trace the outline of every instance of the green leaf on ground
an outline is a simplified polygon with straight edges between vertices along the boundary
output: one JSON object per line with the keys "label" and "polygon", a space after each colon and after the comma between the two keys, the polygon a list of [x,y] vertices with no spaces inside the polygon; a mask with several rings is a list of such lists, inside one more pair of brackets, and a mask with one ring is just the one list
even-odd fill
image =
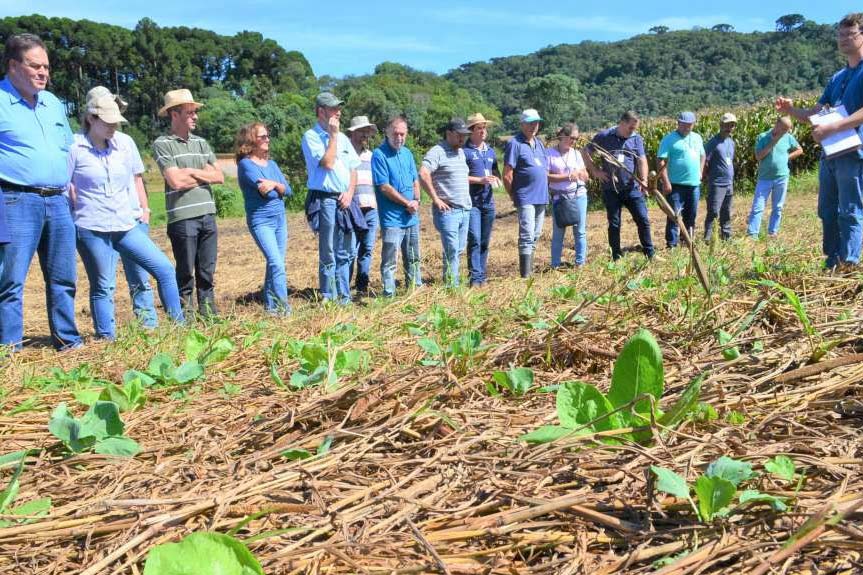
{"label": "green leaf on ground", "polygon": [[667,427],[673,427],[684,420],[697,403],[700,395],[703,381],[707,372],[699,374],[695,379],[693,379],[681,395],[677,402],[666,412],[660,418],[659,423]]}
{"label": "green leaf on ground", "polygon": [[695,491],[698,501],[698,510],[703,521],[710,521],[714,518],[727,512],[727,509],[734,497],[736,490],[733,483],[718,476],[701,475],[697,480],[695,486]]}
{"label": "green leaf on ground", "polygon": [[796,469],[794,461],[789,457],[785,455],[778,455],[764,463],[764,467],[769,473],[787,481],[792,481],[795,476]]}
{"label": "green leaf on ground", "polygon": [[[658,344],[650,332],[644,329],[640,329],[627,341],[614,364],[611,384],[607,398],[612,406],[619,407],[628,403],[643,394],[651,394],[658,403],[664,388],[664,372],[662,354]],[[640,400],[634,407],[635,412],[644,414],[650,412],[651,406],[649,400]]]}
{"label": "green leaf on ground", "polygon": [[689,499],[689,488],[684,478],[671,470],[661,467],[651,465],[650,470],[656,476],[657,480],[655,485],[657,490],[664,492],[679,498]]}
{"label": "green leaf on ground", "polygon": [[572,429],[581,427],[602,417],[588,428],[593,431],[603,431],[625,427],[619,413],[608,415],[613,411],[613,407],[606,397],[593,385],[577,381],[562,383],[556,395],[556,407],[561,426]]}
{"label": "green leaf on ground", "polygon": [[763,493],[757,490],[746,490],[741,493],[739,497],[739,501],[741,505],[747,503],[763,503],[768,504],[776,511],[786,511],[788,508],[785,502],[784,498],[768,494]]}
{"label": "green leaf on ground", "polygon": [[265,575],[260,564],[242,542],[230,536],[218,533],[200,532],[190,534],[178,543],[169,543],[158,545],[150,549],[144,568],[144,575]]}
{"label": "green leaf on ground", "polygon": [[726,456],[722,456],[710,464],[705,472],[705,476],[710,477],[721,478],[731,483],[734,487],[738,487],[741,483],[758,476],[752,469],[752,465],[747,462],[733,459]]}

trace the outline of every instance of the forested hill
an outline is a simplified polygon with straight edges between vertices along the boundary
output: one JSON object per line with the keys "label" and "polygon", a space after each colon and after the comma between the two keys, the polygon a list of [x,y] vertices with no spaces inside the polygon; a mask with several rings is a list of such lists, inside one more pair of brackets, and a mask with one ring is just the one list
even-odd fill
{"label": "forested hill", "polygon": [[780,32],[736,33],[721,25],[709,30],[677,31],[642,35],[614,43],[586,42],[549,47],[529,55],[495,58],[490,61],[465,64],[445,75],[461,87],[475,90],[499,109],[511,126],[516,113],[527,104],[542,109],[551,108],[552,116],[577,118],[585,127],[599,127],[613,122],[623,110],[633,109],[646,116],[671,115],[684,108],[695,109],[723,105],[749,103],[778,94],[820,89],[843,63],[836,49],[835,27],[807,21],[800,26]]}

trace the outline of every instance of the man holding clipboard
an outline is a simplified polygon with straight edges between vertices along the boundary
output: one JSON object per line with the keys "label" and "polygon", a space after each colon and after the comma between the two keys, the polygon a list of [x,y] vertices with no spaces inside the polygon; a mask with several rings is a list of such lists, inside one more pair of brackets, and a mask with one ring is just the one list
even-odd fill
{"label": "man holding clipboard", "polygon": [[[823,247],[827,269],[852,267],[859,265],[863,238],[863,149],[852,141],[850,146],[823,154],[820,162],[818,212],[823,228]],[[856,132],[858,137],[863,133],[863,44],[863,13],[850,13],[839,22],[837,37],[838,49],[847,59],[848,65],[833,76],[815,107],[810,109],[796,108],[790,98],[778,97],[774,105],[782,113],[789,114],[801,121],[813,123],[812,137],[827,150],[827,139],[854,140],[853,133],[847,138],[847,131]],[[846,115],[834,112],[836,120],[824,122],[825,114],[843,106]]]}

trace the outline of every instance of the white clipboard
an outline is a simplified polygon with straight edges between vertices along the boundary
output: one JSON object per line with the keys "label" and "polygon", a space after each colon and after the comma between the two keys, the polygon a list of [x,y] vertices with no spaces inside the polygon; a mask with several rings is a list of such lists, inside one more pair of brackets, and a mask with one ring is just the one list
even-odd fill
{"label": "white clipboard", "polygon": [[[863,143],[856,129],[847,129],[835,133],[822,140],[821,145],[826,156],[830,158],[852,151],[857,150],[863,147]],[[835,122],[847,117],[848,115],[843,104],[833,108],[825,107],[817,114],[810,116],[810,120],[813,126]]]}

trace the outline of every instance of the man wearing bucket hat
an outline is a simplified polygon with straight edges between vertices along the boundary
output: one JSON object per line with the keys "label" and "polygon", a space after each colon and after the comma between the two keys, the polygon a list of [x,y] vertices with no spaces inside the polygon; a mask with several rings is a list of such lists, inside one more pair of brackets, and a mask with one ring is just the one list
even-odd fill
{"label": "man wearing bucket hat", "polygon": [[518,212],[519,226],[518,236],[519,268],[521,277],[526,278],[532,274],[535,245],[541,233],[549,197],[547,176],[548,160],[545,147],[537,136],[541,119],[536,109],[525,109],[520,116],[520,131],[506,145],[504,156],[504,185]]}
{"label": "man wearing bucket hat", "polygon": [[217,241],[216,208],[211,185],[224,183],[224,176],[216,164],[216,158],[206,140],[192,133],[197,124],[197,111],[201,106],[187,89],[178,89],[167,92],[164,97],[164,104],[159,111],[159,117],[169,117],[170,133],[160,137],[153,143],[153,154],[165,180],[166,211],[168,222],[168,233],[176,263],[176,277],[184,307],[188,310],[193,309],[193,290],[196,294],[198,312],[204,317],[216,315],[214,280],[217,258]]}
{"label": "man wearing bucket hat", "polygon": [[370,146],[370,140],[378,131],[377,126],[369,122],[367,116],[356,116],[351,119],[348,129],[349,138],[358,156],[360,163],[357,169],[357,183],[355,189],[353,201],[357,204],[364,217],[367,230],[355,229],[354,255],[351,266],[351,275],[355,265],[357,269],[355,287],[358,293],[368,293],[369,275],[373,251],[379,226],[379,220],[371,167],[372,153]]}
{"label": "man wearing bucket hat", "polygon": [[467,126],[471,133],[464,147],[464,151],[469,170],[470,195],[472,204],[467,241],[468,263],[471,287],[484,285],[487,280],[487,262],[492,231],[496,213],[494,198],[494,188],[500,186],[500,175],[495,149],[486,143],[490,122],[480,112],[468,116]]}
{"label": "man wearing bucket hat", "polygon": [[707,180],[708,190],[705,223],[705,241],[711,240],[714,219],[719,218],[721,239],[728,240],[731,236],[731,217],[733,190],[735,143],[732,135],[737,122],[736,116],[731,112],[721,115],[719,133],[709,140],[705,147],[706,158],[705,173]]}
{"label": "man wearing bucket hat", "polygon": [[[686,111],[679,114],[676,130],[668,134],[661,140],[658,153],[658,171],[663,191],[675,213],[682,211],[682,219],[691,237],[693,236],[700,193],[700,185],[706,157],[702,137],[692,130],[697,118],[693,112]],[[678,246],[679,229],[675,220],[667,218],[665,237],[667,246],[671,248]]]}
{"label": "man wearing bucket hat", "polygon": [[444,138],[429,150],[424,157],[420,171],[420,180],[423,187],[431,198],[433,222],[441,237],[443,261],[443,280],[445,285],[452,287],[458,286],[460,282],[459,272],[461,255],[466,248],[468,229],[472,204],[469,189],[468,175],[469,171],[463,148],[466,137],[470,132],[462,118],[453,118],[442,128]]}
{"label": "man wearing bucket hat", "polygon": [[351,303],[350,282],[350,271],[354,250],[354,226],[349,212],[357,181],[357,169],[360,165],[360,159],[347,136],[340,129],[341,108],[344,102],[328,91],[317,94],[315,102],[316,123],[302,136],[302,148],[308,176],[307,182],[308,192],[306,207],[308,217],[310,213],[310,206],[315,206],[317,217],[319,264],[319,289],[324,300],[344,304]]}
{"label": "man wearing bucket hat", "polygon": [[8,240],[4,247],[0,245],[0,343],[20,349],[24,333],[23,300],[24,286],[33,256],[37,252],[45,283],[46,301],[51,341],[56,349],[78,348],[83,344],[75,323],[74,299],[76,291],[75,229],[65,191],[69,182],[67,160],[72,137],[64,105],[52,94],[45,90],[50,75],[48,55],[44,43],[36,36],[29,33],[9,36],[5,44],[4,61],[6,76],[0,83],[0,185],[7,229],[0,228],[0,244]]}
{"label": "man wearing bucket hat", "polygon": [[116,278],[116,252],[143,268],[156,278],[163,306],[172,319],[182,323],[184,319],[174,269],[169,259],[137,225],[137,210],[129,198],[135,193],[135,174],[143,171],[142,162],[135,143],[116,139],[118,125],[126,122],[113,95],[109,94],[89,100],[83,117],[81,133],[75,134],[69,157],[70,183],[69,196],[77,232],[77,247],[90,283],[90,309],[96,337],[111,340],[115,338],[114,297]]}
{"label": "man wearing bucket hat", "polygon": [[[134,314],[144,328],[155,328],[158,324],[153,292],[150,282],[150,274],[127,255],[121,254],[123,269],[130,295]],[[129,200],[134,212],[138,228],[149,237],[150,210],[143,175],[145,168],[143,162],[137,161],[133,163],[134,173],[134,186],[130,188]],[[86,96],[87,105],[103,96],[113,97],[122,115],[129,105],[118,95],[112,94],[110,90],[103,86],[96,86],[89,91]],[[134,150],[133,157],[140,159],[137,147],[132,137],[118,130],[113,137],[119,148]],[[84,124],[83,117],[80,124]]]}

